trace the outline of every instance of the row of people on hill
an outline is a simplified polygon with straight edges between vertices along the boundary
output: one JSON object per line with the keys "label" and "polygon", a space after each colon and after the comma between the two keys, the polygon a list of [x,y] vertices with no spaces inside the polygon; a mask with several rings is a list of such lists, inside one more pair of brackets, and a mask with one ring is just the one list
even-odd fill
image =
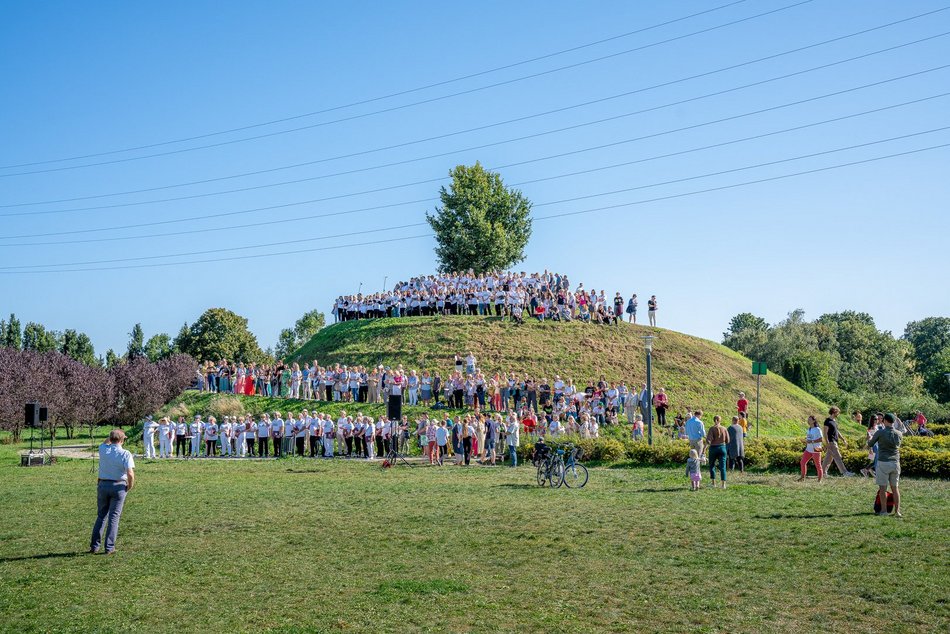
{"label": "row of people on hill", "polygon": [[666,413],[670,405],[668,396],[661,386],[651,398],[644,383],[637,389],[628,388],[625,382],[609,382],[603,375],[596,382],[592,379],[584,386],[555,374],[553,380],[514,372],[487,374],[478,369],[475,355],[469,353],[464,358],[456,354],[455,367],[443,380],[441,373],[380,366],[370,368],[337,364],[325,367],[315,363],[264,366],[205,362],[202,389],[225,393],[251,394],[344,403],[385,403],[392,394],[399,394],[408,405],[438,405],[441,397],[449,407],[501,412],[526,406],[538,414],[541,410],[578,417],[585,412],[594,415],[602,424],[609,418],[638,411],[644,417],[651,406],[655,409],[657,424],[666,425]]}
{"label": "row of people on hill", "polygon": [[[478,275],[470,272],[415,277],[406,282],[399,282],[393,289],[376,293],[339,296],[331,309],[336,321],[390,317],[445,315],[486,315],[504,316],[520,322],[528,317],[540,320],[579,321],[605,324],[622,322],[625,314],[631,323],[636,323],[639,304],[638,296],[634,294],[627,300],[618,292],[609,299],[604,290],[586,289],[580,283],[573,292],[567,275],[549,272],[529,274],[525,273],[499,272]],[[655,295],[648,300],[648,317],[651,327],[656,325],[657,300]]]}
{"label": "row of people on hill", "polygon": [[250,415],[217,417],[196,415],[190,423],[180,416],[176,423],[167,416],[155,422],[150,416],[143,425],[144,454],[146,458],[248,457],[275,458],[292,455],[329,458],[342,457],[373,459],[385,457],[390,451],[405,451],[407,442],[417,441],[424,455],[429,461],[442,463],[444,456],[459,455],[457,463],[468,464],[471,455],[482,456],[493,464],[502,442],[509,450],[513,467],[518,463],[514,450],[519,446],[522,430],[533,437],[576,433],[589,438],[598,437],[598,424],[587,416],[579,423],[559,429],[556,423],[550,426],[538,424],[536,416],[528,409],[522,413],[523,419],[513,411],[506,415],[469,414],[452,418],[445,412],[441,417],[425,415],[410,423],[408,416],[396,421],[383,416],[376,420],[359,412],[348,416],[344,409],[336,419],[327,414],[304,410],[297,414],[265,413],[256,418]]}

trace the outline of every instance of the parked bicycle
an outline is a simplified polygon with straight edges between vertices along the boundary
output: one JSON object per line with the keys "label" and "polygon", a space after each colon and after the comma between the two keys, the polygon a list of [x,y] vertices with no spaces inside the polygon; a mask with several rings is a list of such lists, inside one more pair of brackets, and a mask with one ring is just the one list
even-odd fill
{"label": "parked bicycle", "polygon": [[562,482],[569,488],[582,488],[588,483],[589,475],[587,468],[578,462],[583,455],[583,450],[572,445],[568,445],[570,452],[564,461],[564,465],[562,471]]}

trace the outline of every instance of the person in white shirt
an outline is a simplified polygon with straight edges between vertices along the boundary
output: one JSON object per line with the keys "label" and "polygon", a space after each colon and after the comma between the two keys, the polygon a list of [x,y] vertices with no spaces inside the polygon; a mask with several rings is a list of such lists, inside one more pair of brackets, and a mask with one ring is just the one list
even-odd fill
{"label": "person in white shirt", "polygon": [[246,456],[246,426],[243,418],[233,417],[232,422],[232,436],[234,440],[235,454],[237,457],[242,458]]}
{"label": "person in white shirt", "polygon": [[506,442],[510,459],[510,467],[517,467],[517,449],[520,444],[520,423],[515,416],[510,416],[506,431],[507,433]]}
{"label": "person in white shirt", "polygon": [[204,424],[201,420],[201,415],[196,415],[193,422],[190,425],[189,431],[190,431],[192,437],[191,452],[191,457],[199,457],[200,455],[201,442],[204,429]]}
{"label": "person in white shirt", "polygon": [[299,414],[293,425],[294,439],[295,443],[296,455],[300,457],[304,456],[305,445],[308,434],[307,418],[306,418],[305,414],[309,414],[305,409],[303,413]]}
{"label": "person in white shirt", "polygon": [[205,453],[205,457],[215,457],[217,453],[218,427],[215,417],[211,416],[208,420],[208,424],[204,427]]}
{"label": "person in white shirt", "polygon": [[274,412],[271,422],[271,436],[275,458],[279,458],[282,456],[284,428],[284,421],[280,416],[280,412]]}
{"label": "person in white shirt", "polygon": [[282,441],[282,456],[293,456],[294,432],[294,417],[292,413],[288,412],[287,414],[288,418],[284,420],[284,425]]}
{"label": "person in white shirt", "polygon": [[334,439],[334,424],[332,419],[328,416],[326,416],[323,421],[323,440],[324,458],[334,458],[334,453],[333,443]]}
{"label": "person in white shirt", "polygon": [[158,432],[159,436],[159,456],[163,458],[172,458],[173,447],[175,440],[176,426],[167,416],[161,419]]}
{"label": "person in white shirt", "polygon": [[317,449],[320,444],[322,435],[322,421],[316,416],[306,419],[306,427],[309,434],[309,456],[314,459],[317,455]]}
{"label": "person in white shirt", "polygon": [[375,456],[375,428],[376,430],[374,419],[370,417],[366,417],[364,421],[364,442],[367,460],[373,460]]}
{"label": "person in white shirt", "polygon": [[122,430],[114,429],[110,433],[108,442],[99,445],[99,463],[97,493],[97,517],[92,532],[89,552],[93,554],[97,553],[101,544],[103,528],[105,524],[105,551],[107,555],[114,552],[117,538],[119,523],[126,496],[133,489],[135,482],[134,459],[131,453],[121,446],[127,437]]}
{"label": "person in white shirt", "polygon": [[155,454],[154,439],[159,426],[152,418],[153,417],[148,415],[143,426],[143,434],[144,454],[146,459],[155,459]]}
{"label": "person in white shirt", "polygon": [[219,429],[221,452],[222,457],[226,456],[229,457],[232,455],[232,440],[231,435],[232,429],[232,425],[230,421],[230,417],[225,416],[223,419]]}
{"label": "person in white shirt", "polygon": [[189,426],[184,420],[184,417],[179,417],[179,421],[175,426],[175,457],[186,458],[188,455],[188,450],[187,443],[189,436],[188,432]]}
{"label": "person in white shirt", "polygon": [[257,425],[257,438],[258,442],[257,455],[260,458],[265,458],[269,457],[269,443],[271,431],[271,424],[268,415],[264,413]]}

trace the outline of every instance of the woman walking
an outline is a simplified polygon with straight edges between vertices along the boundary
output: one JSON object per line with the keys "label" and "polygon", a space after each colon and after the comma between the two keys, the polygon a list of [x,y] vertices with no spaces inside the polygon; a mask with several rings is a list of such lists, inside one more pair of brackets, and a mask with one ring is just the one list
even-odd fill
{"label": "woman walking", "polygon": [[801,475],[798,481],[800,482],[806,479],[808,462],[813,461],[815,465],[818,477],[818,481],[821,482],[824,475],[821,458],[823,434],[818,425],[818,419],[814,416],[809,416],[808,419],[809,428],[806,435],[805,441],[806,445],[800,463]]}
{"label": "woman walking", "polygon": [[727,455],[728,433],[721,423],[721,416],[714,416],[714,425],[707,431],[706,440],[709,446],[708,458],[710,471],[711,485],[715,488],[715,475],[717,466],[718,466],[722,488],[726,489],[726,463]]}

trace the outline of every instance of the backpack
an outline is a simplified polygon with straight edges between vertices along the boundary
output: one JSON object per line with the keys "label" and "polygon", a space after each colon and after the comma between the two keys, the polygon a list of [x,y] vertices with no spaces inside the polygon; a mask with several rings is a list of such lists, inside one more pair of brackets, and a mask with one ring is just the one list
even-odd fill
{"label": "backpack", "polygon": [[[886,505],[888,513],[892,512],[894,508],[894,502],[892,493],[888,490],[886,493]],[[875,497],[873,508],[875,513],[879,513],[882,512],[882,507],[880,497],[880,492],[879,490]]]}

